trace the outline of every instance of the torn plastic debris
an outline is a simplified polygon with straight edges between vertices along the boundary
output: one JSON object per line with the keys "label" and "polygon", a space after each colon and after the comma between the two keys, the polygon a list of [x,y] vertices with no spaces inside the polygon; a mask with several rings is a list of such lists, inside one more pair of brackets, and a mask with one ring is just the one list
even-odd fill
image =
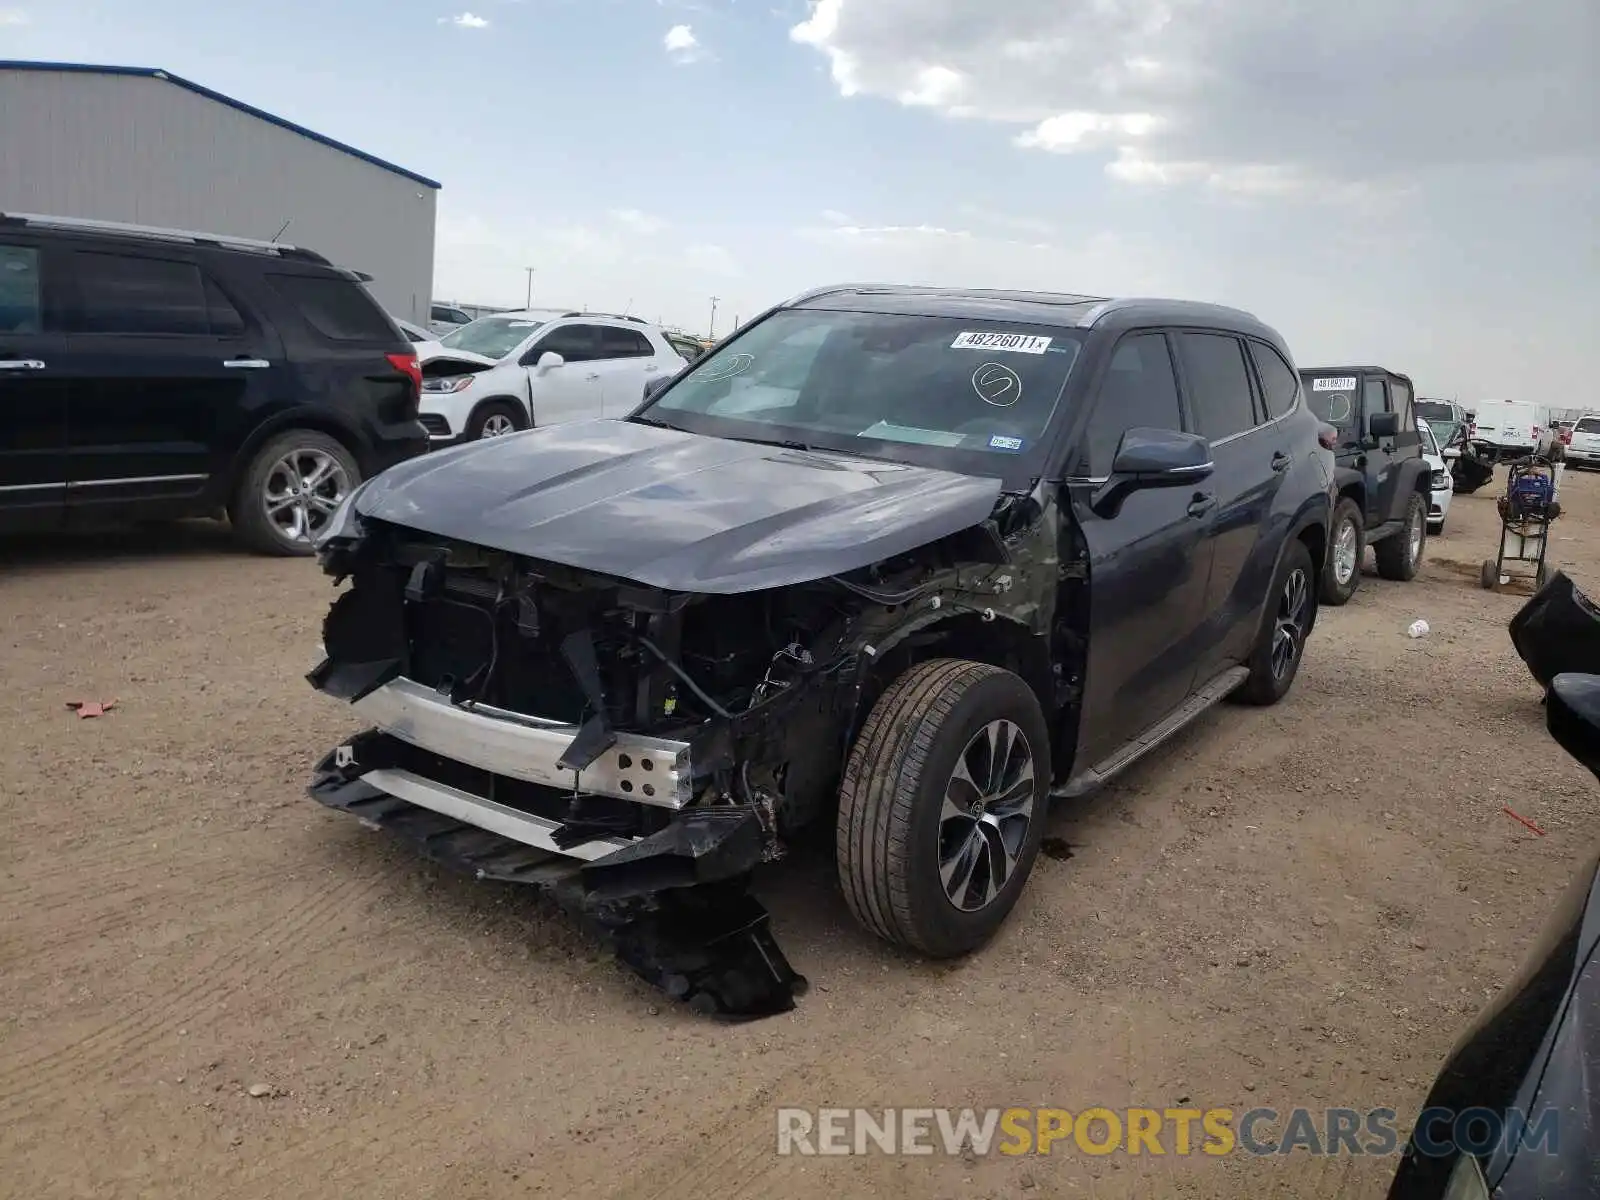
{"label": "torn plastic debris", "polygon": [[1508,628],[1514,646],[1535,679],[1543,687],[1548,688],[1556,675],[1566,672],[1600,674],[1600,611],[1564,572],[1557,570],[1547,582],[1511,619]]}
{"label": "torn plastic debris", "polygon": [[112,710],[118,702],[114,699],[104,702],[77,700],[66,702],[66,708],[75,712],[78,717],[82,719],[99,717]]}
{"label": "torn plastic debris", "polygon": [[[612,949],[619,961],[650,983],[699,1012],[730,1020],[751,1019],[791,1011],[808,982],[793,969],[771,934],[767,910],[747,892],[748,872],[714,880],[719,871],[733,870],[748,833],[744,824],[732,819],[687,829],[680,838],[663,838],[656,846],[662,858],[695,858],[700,884],[638,892],[646,877],[657,872],[651,855],[636,852],[654,837],[628,847],[634,857],[599,871],[594,878],[612,897],[599,894],[584,877],[608,859],[589,863],[552,854],[392,797],[340,768],[331,753],[319,763],[308,793],[324,806],[356,816],[363,824],[403,838],[428,860],[480,879],[535,885]],[[682,861],[659,864],[661,878],[685,879]]]}

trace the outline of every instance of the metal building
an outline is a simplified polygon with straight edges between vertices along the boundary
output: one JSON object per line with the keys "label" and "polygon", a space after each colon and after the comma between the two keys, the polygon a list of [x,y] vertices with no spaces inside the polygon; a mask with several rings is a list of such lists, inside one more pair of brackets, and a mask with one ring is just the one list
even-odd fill
{"label": "metal building", "polygon": [[161,70],[0,60],[0,210],[127,222],[286,241],[318,251],[334,262],[374,277],[368,288],[393,315],[426,324],[434,265],[437,182]]}

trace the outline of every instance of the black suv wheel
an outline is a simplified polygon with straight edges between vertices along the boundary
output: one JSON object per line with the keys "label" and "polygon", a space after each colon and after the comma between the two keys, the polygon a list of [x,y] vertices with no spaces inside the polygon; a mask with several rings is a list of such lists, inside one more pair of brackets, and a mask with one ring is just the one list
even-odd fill
{"label": "black suv wheel", "polygon": [[1427,502],[1421,494],[1414,493],[1408,498],[1402,530],[1376,544],[1375,555],[1378,572],[1385,580],[1408,581],[1415,577],[1420,567],[1427,536]]}
{"label": "black suv wheel", "polygon": [[1296,540],[1288,544],[1274,580],[1257,640],[1247,664],[1251,674],[1233,694],[1233,698],[1250,704],[1267,705],[1275,703],[1287,694],[1297,674],[1307,637],[1315,618],[1317,598],[1313,584],[1314,570],[1309,551],[1302,541]]}
{"label": "black suv wheel", "polygon": [[331,436],[302,428],[273,436],[259,449],[240,478],[228,511],[235,530],[246,546],[259,553],[282,556],[303,556],[313,554],[315,540],[342,501],[360,481],[360,470],[348,450]]}
{"label": "black suv wheel", "polygon": [[1345,497],[1335,506],[1330,523],[1329,548],[1319,582],[1318,592],[1321,602],[1336,606],[1345,604],[1358,588],[1360,581],[1360,568],[1365,549],[1365,533],[1361,510],[1353,499]]}
{"label": "black suv wheel", "polygon": [[995,667],[965,660],[939,659],[916,665],[897,678],[877,702],[855,742],[844,772],[836,831],[838,868],[846,901],[859,923],[883,938],[935,957],[954,957],[978,948],[999,928],[1020,895],[1042,840],[1050,775],[1049,733],[1035,694],[1019,676]]}

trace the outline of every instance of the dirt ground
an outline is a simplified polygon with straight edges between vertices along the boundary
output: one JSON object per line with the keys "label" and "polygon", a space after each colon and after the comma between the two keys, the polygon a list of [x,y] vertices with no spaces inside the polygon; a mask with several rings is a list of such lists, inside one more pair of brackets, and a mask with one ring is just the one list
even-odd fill
{"label": "dirt ground", "polygon": [[[1382,1196],[1392,1159],[1052,1155],[1047,1158],[779,1158],[774,1151],[777,1106],[1060,1106],[1395,1107],[1406,1128],[1457,1031],[1511,973],[1595,832],[1600,789],[1545,736],[1537,693],[1504,629],[1522,599],[1479,590],[1476,564],[1494,548],[1493,490],[1460,498],[1415,583],[1367,578],[1349,607],[1324,610],[1293,693],[1273,710],[1218,709],[1103,795],[1058,811],[1050,832],[1073,847],[1070,859],[1044,858],[1003,936],[970,961],[930,966],[878,945],[849,920],[825,852],[797,853],[764,881],[778,939],[814,987],[791,1015],[728,1028],[673,1007],[526,893],[446,875],[303,795],[310,764],[355,723],[304,683],[332,588],[311,562],[248,558],[208,524],[0,545],[0,1194],[7,1196],[689,1197]],[[1551,557],[1600,584],[1600,476],[1567,476]],[[116,698],[105,719],[76,720],[66,701]],[[1504,815],[1505,803],[1541,825],[1541,838]],[[1418,641],[1404,631],[1420,616],[1433,631]]]}

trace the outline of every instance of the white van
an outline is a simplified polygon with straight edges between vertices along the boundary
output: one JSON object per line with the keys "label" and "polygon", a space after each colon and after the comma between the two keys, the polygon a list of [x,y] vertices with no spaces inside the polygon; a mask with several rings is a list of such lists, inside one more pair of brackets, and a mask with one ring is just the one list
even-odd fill
{"label": "white van", "polygon": [[1550,407],[1525,401],[1486,400],[1477,403],[1471,439],[1487,451],[1487,456],[1495,460],[1520,457],[1535,451],[1549,438]]}

